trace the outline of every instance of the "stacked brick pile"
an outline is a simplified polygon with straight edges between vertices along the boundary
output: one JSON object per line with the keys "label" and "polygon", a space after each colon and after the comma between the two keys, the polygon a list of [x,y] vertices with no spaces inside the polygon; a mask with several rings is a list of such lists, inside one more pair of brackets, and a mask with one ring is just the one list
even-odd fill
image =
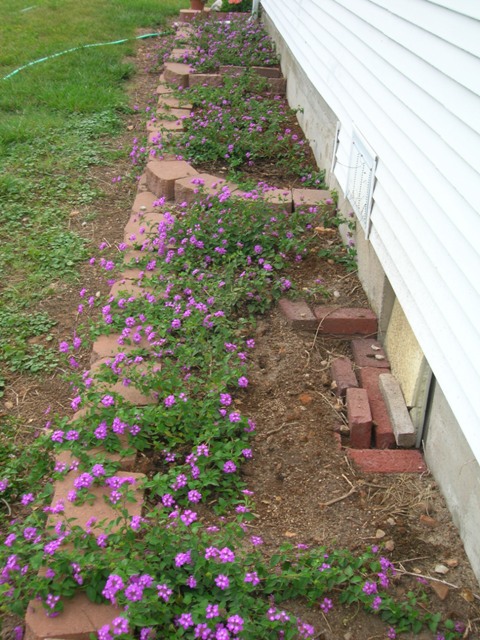
{"label": "stacked brick pile", "polygon": [[398,383],[392,375],[389,362],[381,345],[377,340],[377,318],[371,309],[330,307],[322,305],[311,308],[305,301],[293,301],[283,298],[279,303],[281,311],[294,330],[315,332],[319,335],[332,335],[351,340],[352,358],[340,357],[333,360],[331,366],[332,388],[336,396],[345,402],[350,433],[348,455],[363,471],[379,473],[422,472],[427,469],[419,450],[409,448],[415,446],[415,433]]}

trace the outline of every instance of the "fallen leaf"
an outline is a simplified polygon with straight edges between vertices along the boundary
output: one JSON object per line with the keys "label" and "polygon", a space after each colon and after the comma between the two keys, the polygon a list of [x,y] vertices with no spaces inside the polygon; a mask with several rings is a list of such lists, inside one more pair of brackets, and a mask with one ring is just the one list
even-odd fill
{"label": "fallen leaf", "polygon": [[375,359],[380,360],[385,360],[385,356],[380,354],[375,354]]}
{"label": "fallen leaf", "polygon": [[377,529],[376,534],[375,532],[375,537],[378,539],[385,537],[386,533],[381,529]]}
{"label": "fallen leaf", "polygon": [[386,550],[390,552],[394,550],[395,548],[395,544],[393,540],[389,540],[385,542],[384,547]]}
{"label": "fallen leaf", "polygon": [[432,517],[425,514],[422,514],[419,519],[420,519],[420,523],[421,522],[427,526],[434,528],[438,526],[439,526],[440,523]]}
{"label": "fallen leaf", "polygon": [[291,532],[288,531],[284,533],[285,537],[291,538],[296,536],[298,534]]}
{"label": "fallen leaf", "polygon": [[371,347],[372,350],[377,351],[381,350],[381,347],[380,347],[376,345],[372,344]]}
{"label": "fallen leaf", "polygon": [[449,592],[449,589],[447,585],[435,581],[431,581],[430,584],[431,587],[441,601],[445,600]]}
{"label": "fallen leaf", "polygon": [[445,563],[448,567],[453,568],[458,566],[459,562],[457,559],[447,559],[445,562]]}
{"label": "fallen leaf", "polygon": [[302,393],[299,397],[299,401],[303,404],[306,405],[310,404],[313,400],[313,397],[310,395],[306,393]]}
{"label": "fallen leaf", "polygon": [[472,591],[466,588],[464,588],[460,590],[460,594],[463,599],[470,603],[474,602],[474,596]]}

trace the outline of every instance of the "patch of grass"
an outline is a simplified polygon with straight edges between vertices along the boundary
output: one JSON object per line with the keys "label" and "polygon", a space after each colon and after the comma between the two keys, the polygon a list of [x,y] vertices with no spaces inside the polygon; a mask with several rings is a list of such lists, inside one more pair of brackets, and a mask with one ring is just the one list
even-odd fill
{"label": "patch of grass", "polygon": [[[87,242],[67,227],[70,210],[100,200],[103,194],[89,179],[88,167],[115,162],[119,152],[111,142],[121,129],[121,117],[128,109],[124,83],[135,71],[127,57],[134,53],[135,42],[82,49],[57,56],[61,52],[84,45],[134,37],[138,28],[164,28],[168,16],[177,14],[183,3],[177,0],[98,0],[38,0],[29,8],[23,0],[4,0],[0,5],[0,181],[0,271],[2,294],[0,306],[0,359],[13,371],[38,372],[56,367],[57,356],[48,346],[49,321],[44,324],[42,345],[28,342],[40,334],[34,315],[27,321],[24,311],[47,295],[51,284],[60,279],[74,280],[77,276],[78,264],[87,257]],[[53,57],[23,69],[8,79],[2,79],[19,67],[49,56]]]}

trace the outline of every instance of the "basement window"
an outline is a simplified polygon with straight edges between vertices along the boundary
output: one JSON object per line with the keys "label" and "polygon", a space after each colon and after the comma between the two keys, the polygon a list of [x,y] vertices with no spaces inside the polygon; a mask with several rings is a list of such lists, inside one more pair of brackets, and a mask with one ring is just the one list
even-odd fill
{"label": "basement window", "polygon": [[352,142],[347,182],[347,187],[346,196],[350,202],[355,213],[365,233],[365,237],[368,237],[370,230],[370,216],[372,207],[375,170],[377,161],[377,157],[373,151],[356,130],[353,130]]}

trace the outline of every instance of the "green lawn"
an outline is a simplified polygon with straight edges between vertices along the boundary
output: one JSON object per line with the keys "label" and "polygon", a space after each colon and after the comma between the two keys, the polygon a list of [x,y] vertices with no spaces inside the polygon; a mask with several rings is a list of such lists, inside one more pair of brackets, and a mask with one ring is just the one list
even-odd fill
{"label": "green lawn", "polygon": [[49,318],[37,317],[32,308],[40,298],[48,294],[48,288],[55,280],[75,277],[76,265],[88,255],[84,240],[67,228],[69,211],[83,204],[94,204],[103,197],[84,177],[89,166],[114,163],[118,153],[112,144],[105,144],[105,135],[111,139],[119,130],[121,115],[128,111],[124,82],[135,71],[124,59],[135,50],[135,40],[123,44],[83,49],[58,56],[23,69],[8,79],[3,78],[23,65],[78,46],[135,37],[139,28],[155,31],[165,29],[167,17],[176,15],[188,3],[184,0],[18,0],[1,0],[0,10],[0,367],[7,366],[10,370],[35,372],[55,367],[53,353],[29,345],[28,339],[52,328]]}

